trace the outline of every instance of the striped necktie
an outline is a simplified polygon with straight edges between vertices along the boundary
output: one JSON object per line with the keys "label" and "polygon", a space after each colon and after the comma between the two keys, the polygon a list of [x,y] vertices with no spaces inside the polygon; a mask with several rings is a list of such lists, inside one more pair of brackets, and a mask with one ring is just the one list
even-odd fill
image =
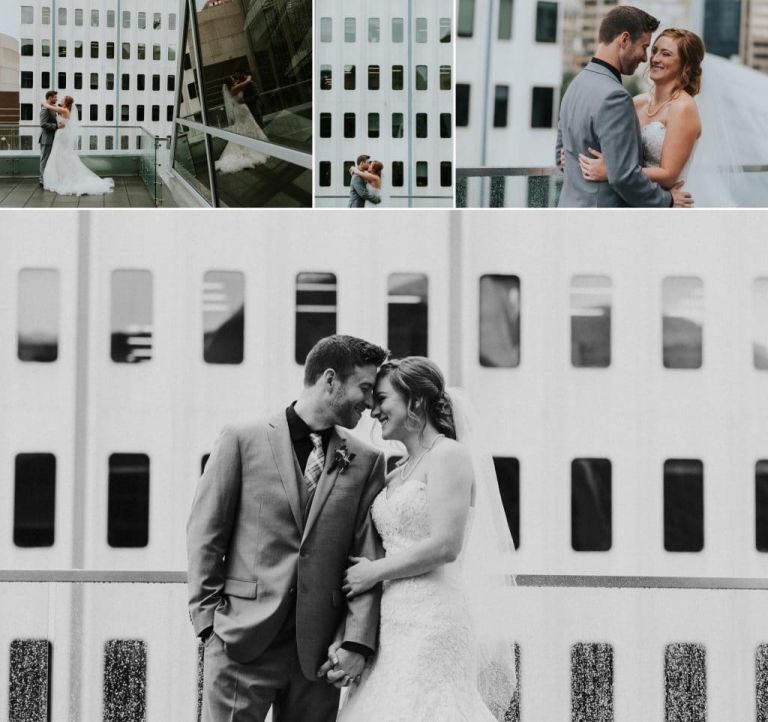
{"label": "striped necktie", "polygon": [[309,435],[314,447],[308,458],[304,474],[304,479],[307,489],[310,494],[314,493],[325,464],[325,454],[323,450],[322,439],[322,435],[315,433]]}

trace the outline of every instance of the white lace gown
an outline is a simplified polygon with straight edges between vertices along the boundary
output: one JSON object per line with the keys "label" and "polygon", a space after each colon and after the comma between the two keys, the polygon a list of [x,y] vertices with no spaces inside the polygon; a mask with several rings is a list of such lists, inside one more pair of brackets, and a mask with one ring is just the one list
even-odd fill
{"label": "white lace gown", "polygon": [[[215,164],[216,170],[222,173],[235,173],[248,168],[252,168],[267,162],[269,156],[236,143],[229,142]],[[232,96],[234,119],[234,124],[228,129],[241,135],[259,140],[269,141],[268,137],[256,121],[248,107],[243,101],[243,95],[242,91]]]}
{"label": "white lace gown", "polygon": [[[660,121],[654,121],[642,127],[641,134],[643,149],[644,165],[647,167],[659,167],[662,155],[662,150],[666,134],[666,125]],[[681,180],[685,180],[695,153],[696,145],[694,144],[692,151],[681,172],[679,178]]]}
{"label": "white lace gown", "polygon": [[78,122],[61,118],[63,125],[55,134],[50,155],[43,174],[43,184],[45,189],[61,195],[98,195],[112,192],[114,188],[114,182],[112,178],[101,178],[83,164],[76,149],[78,142]]}
{"label": "white lace gown", "polygon": [[[342,707],[336,722],[495,722],[495,718],[484,704],[477,689],[475,638],[465,595],[462,587],[459,560],[423,575],[385,582],[381,606],[379,648],[357,688],[353,688]],[[390,491],[383,489],[372,505],[372,516],[388,556],[406,548],[430,535],[425,482],[412,478]]]}
{"label": "white lace gown", "polygon": [[[381,190],[368,182],[366,185],[369,195],[381,199]],[[376,208],[380,204],[371,203],[370,201],[366,201],[366,207]]]}

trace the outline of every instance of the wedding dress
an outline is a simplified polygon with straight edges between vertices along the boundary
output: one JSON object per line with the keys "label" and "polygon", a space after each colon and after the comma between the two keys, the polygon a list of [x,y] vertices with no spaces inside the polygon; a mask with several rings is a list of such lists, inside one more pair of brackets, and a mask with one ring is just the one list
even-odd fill
{"label": "wedding dress", "polygon": [[60,116],[61,126],[55,134],[50,155],[43,174],[43,184],[45,189],[61,195],[82,195],[87,194],[98,195],[112,192],[114,188],[113,178],[101,178],[84,165],[76,150],[79,138],[79,123],[77,107],[73,103],[69,119]]}
{"label": "wedding dress", "polygon": [[[649,167],[659,167],[661,163],[662,150],[666,133],[666,125],[660,121],[653,121],[642,127],[641,134],[643,148],[644,166]],[[679,176],[679,180],[686,180],[690,166],[693,160],[696,149],[696,143],[694,143],[692,150]]]}
{"label": "wedding dress", "polygon": [[[379,645],[377,653],[363,674],[359,686],[351,690],[338,716],[338,722],[493,722],[497,719],[485,705],[478,691],[475,633],[462,579],[463,552],[457,561],[442,566],[426,574],[384,582],[381,604]],[[382,539],[386,554],[394,554],[429,536],[426,483],[411,477],[390,491],[387,487],[375,498],[371,512],[374,523]],[[471,513],[467,527],[473,523]]]}
{"label": "wedding dress", "polygon": [[[381,197],[381,190],[369,182],[366,185],[367,191],[370,196],[380,199]],[[372,207],[376,207],[380,204],[376,204],[369,202],[371,201],[366,201],[366,205]]]}
{"label": "wedding dress", "polygon": [[[223,94],[228,115],[233,124],[228,129],[241,135],[259,140],[268,141],[268,137],[257,123],[248,107],[243,101],[243,95],[242,90],[233,96],[229,94],[228,88],[224,85]],[[216,170],[222,173],[234,173],[266,163],[269,156],[237,143],[228,142],[219,158],[215,163]]]}

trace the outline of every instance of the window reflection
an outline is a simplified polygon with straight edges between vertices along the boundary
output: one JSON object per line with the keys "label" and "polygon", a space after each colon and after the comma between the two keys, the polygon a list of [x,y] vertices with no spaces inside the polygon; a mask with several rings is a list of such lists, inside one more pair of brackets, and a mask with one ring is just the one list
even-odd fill
{"label": "window reflection", "polygon": [[146,547],[148,543],[149,509],[150,460],[146,454],[136,453],[114,453],[109,458],[108,495],[108,517],[107,521],[108,543],[110,547]]}
{"label": "window reflection", "polygon": [[388,345],[394,357],[401,357],[409,355],[427,355],[428,303],[428,280],[426,275],[409,273],[392,273],[388,279]]}
{"label": "window reflection", "polygon": [[704,529],[703,462],[695,459],[669,459],[664,462],[664,549],[673,552],[700,552],[704,545]]}
{"label": "window reflection", "polygon": [[480,317],[479,332],[479,363],[485,367],[517,367],[520,362],[520,310],[521,306],[520,283],[518,276],[493,274],[480,277],[479,295],[479,313]]}
{"label": "window reflection", "polygon": [[612,544],[612,472],[610,460],[597,458],[579,458],[573,460],[571,466],[571,546],[576,551],[608,551]]}
{"label": "window reflection", "polygon": [[503,506],[509,529],[516,549],[520,548],[520,468],[519,459],[512,457],[493,457],[493,461]]}
{"label": "window reflection", "polygon": [[205,363],[218,364],[240,364],[243,360],[244,334],[244,275],[239,272],[210,271],[205,274],[203,284],[203,355]]}
{"label": "window reflection", "polygon": [[152,279],[150,271],[134,270],[115,270],[112,274],[111,305],[111,359],[119,363],[137,363],[150,360],[152,356]]}
{"label": "window reflection", "polygon": [[297,363],[303,364],[310,349],[322,338],[336,333],[337,319],[337,283],[335,273],[303,272],[296,276],[296,316],[295,359]]}
{"label": "window reflection", "polygon": [[611,357],[611,279],[604,276],[586,276],[576,276],[572,279],[570,299],[571,327],[571,364],[576,367],[606,367],[610,365]]}
{"label": "window reflection", "polygon": [[668,277],[663,280],[663,365],[667,368],[695,369],[702,367],[703,309],[703,284],[700,279],[691,277]]}
{"label": "window reflection", "polygon": [[24,453],[16,455],[15,464],[13,529],[13,540],[15,545],[21,547],[48,547],[54,544],[55,499],[56,491],[56,457],[49,453]]}
{"label": "window reflection", "polygon": [[756,369],[764,370],[768,369],[768,278],[759,278],[754,281],[752,299],[753,304],[752,325],[753,363]]}
{"label": "window reflection", "polygon": [[54,362],[58,357],[59,317],[59,272],[51,269],[24,269],[19,272],[17,357],[22,361],[33,362]]}

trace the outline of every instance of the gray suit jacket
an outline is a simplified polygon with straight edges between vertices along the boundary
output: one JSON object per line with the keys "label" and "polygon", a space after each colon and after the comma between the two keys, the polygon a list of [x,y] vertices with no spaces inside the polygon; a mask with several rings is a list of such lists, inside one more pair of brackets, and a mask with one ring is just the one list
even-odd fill
{"label": "gray suit jacket", "polygon": [[[642,144],[639,124],[630,94],[608,69],[591,61],[570,84],[561,103],[556,152],[556,163],[559,167],[560,148],[566,149],[565,177],[558,207],[670,207],[672,202],[672,195],[657,183],[650,181],[642,170]],[[586,153],[589,146],[603,152],[608,173],[608,182],[591,182],[582,177],[577,154]]]}
{"label": "gray suit jacket", "polygon": [[[304,513],[304,481],[294,453],[284,410],[271,419],[250,425],[227,427],[222,431],[199,482],[187,527],[189,610],[196,635],[211,625],[226,645],[228,656],[243,663],[261,656],[283,626],[288,615],[295,612],[297,649],[303,674],[313,681],[339,626],[344,619],[344,640],[376,649],[380,606],[380,585],[348,602],[341,588],[350,555],[378,558],[384,553],[370,516],[371,504],[385,481],[384,455],[337,427],[330,440],[325,463],[306,521]],[[347,469],[333,468],[335,450],[345,447],[355,457]]]}
{"label": "gray suit jacket", "polygon": [[39,137],[39,145],[51,145],[53,142],[55,134],[57,130],[57,118],[55,113],[44,107],[42,107],[39,116],[39,124],[41,128],[41,133]]}
{"label": "gray suit jacket", "polygon": [[352,175],[350,187],[349,200],[349,208],[364,208],[366,200],[372,203],[377,204],[381,202],[380,197],[371,195],[368,191],[366,181],[358,175]]}

